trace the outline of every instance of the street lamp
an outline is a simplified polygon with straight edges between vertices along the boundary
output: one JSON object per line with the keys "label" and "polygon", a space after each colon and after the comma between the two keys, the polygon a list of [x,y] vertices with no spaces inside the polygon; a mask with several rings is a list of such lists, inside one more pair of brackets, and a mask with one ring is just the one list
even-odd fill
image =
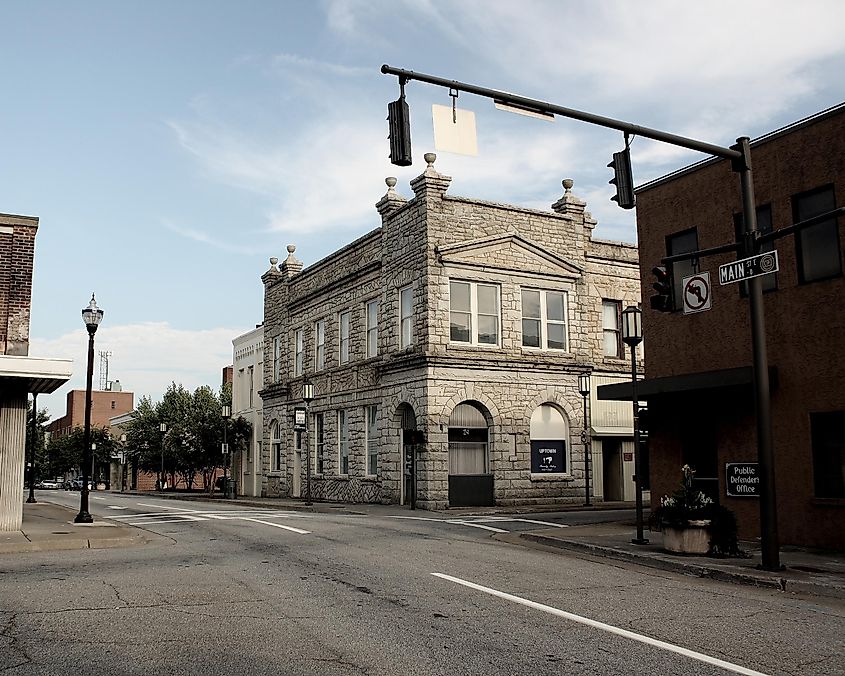
{"label": "street lamp", "polygon": [[228,405],[222,405],[223,431],[223,438],[222,451],[224,455],[224,498],[231,498],[235,497],[231,493],[228,475],[228,468],[229,452],[227,440],[227,434],[228,420],[231,415],[231,407]]}
{"label": "street lamp", "polygon": [[583,399],[583,421],[582,442],[584,446],[585,476],[585,506],[590,506],[590,445],[589,425],[587,415],[587,400],[590,394],[590,373],[580,374],[578,379],[579,391]]}
{"label": "street lamp", "polygon": [[90,424],[91,420],[91,407],[94,352],[94,335],[104,315],[104,311],[98,308],[93,293],[88,307],[82,310],[82,316],[89,335],[87,362],[86,395],[84,413],[84,425],[82,475],[83,483],[81,493],[80,511],[74,519],[74,523],[92,523],[93,519],[89,511],[89,498],[87,468],[89,461],[91,438]]}
{"label": "street lamp", "polygon": [[303,392],[302,396],[305,404],[305,434],[306,468],[306,505],[311,505],[311,459],[310,446],[308,434],[308,411],[309,405],[314,398],[314,384],[306,379],[303,384]]}
{"label": "street lamp", "polygon": [[162,435],[160,449],[160,467],[159,490],[164,490],[165,484],[164,454],[164,441],[167,430],[167,424],[163,422],[160,425],[159,429]]}
{"label": "street lamp", "polygon": [[126,447],[127,435],[124,433],[120,435],[119,439],[121,443],[121,492],[125,492],[127,481],[127,473],[126,469],[127,463],[127,458]]}
{"label": "street lamp", "polygon": [[37,411],[36,400],[37,394],[33,392],[33,402],[31,426],[30,445],[30,458],[28,470],[29,484],[29,495],[25,503],[37,503],[34,494],[35,457],[36,437],[36,425]]}
{"label": "street lamp", "polygon": [[97,446],[95,442],[91,442],[91,482],[96,490],[97,480],[95,474],[96,452]]}
{"label": "street lamp", "polygon": [[643,537],[643,513],[641,467],[641,451],[639,421],[639,410],[637,390],[636,353],[637,346],[642,340],[642,314],[640,308],[633,306],[628,306],[622,313],[622,331],[623,341],[629,346],[631,353],[632,391],[632,401],[635,461],[636,518],[637,537],[631,540],[635,544],[647,544],[648,540]]}

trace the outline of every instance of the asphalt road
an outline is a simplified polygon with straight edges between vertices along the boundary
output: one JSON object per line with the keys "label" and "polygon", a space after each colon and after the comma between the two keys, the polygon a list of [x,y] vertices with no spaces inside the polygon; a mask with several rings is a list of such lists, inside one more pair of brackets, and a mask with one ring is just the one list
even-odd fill
{"label": "asphalt road", "polygon": [[[315,514],[110,494],[90,503],[95,518],[114,518],[162,536],[142,548],[17,555],[0,558],[0,669],[5,674],[486,674],[833,674],[845,672],[845,604],[835,600],[810,598],[680,576],[518,544],[518,531],[559,526],[585,518],[581,513],[454,519],[426,512],[386,508]],[[78,506],[78,495],[52,491],[40,499]]]}

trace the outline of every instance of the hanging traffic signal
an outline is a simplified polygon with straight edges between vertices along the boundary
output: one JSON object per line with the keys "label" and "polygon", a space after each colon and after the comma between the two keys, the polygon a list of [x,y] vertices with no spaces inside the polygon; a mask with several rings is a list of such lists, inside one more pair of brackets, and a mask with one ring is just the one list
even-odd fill
{"label": "hanging traffic signal", "polygon": [[388,104],[389,139],[390,147],[390,160],[392,164],[399,166],[408,166],[412,165],[409,107],[405,100],[404,89],[404,83],[400,83],[401,93],[400,98]]}
{"label": "hanging traffic signal", "polygon": [[626,146],[625,150],[613,154],[613,161],[606,166],[614,170],[614,178],[608,182],[616,186],[616,195],[610,199],[616,201],[621,208],[627,209],[631,209],[635,207],[635,199],[630,156],[630,149]]}
{"label": "hanging traffic signal", "polygon": [[671,297],[672,291],[672,282],[671,275],[665,266],[655,266],[652,271],[656,281],[651,285],[658,293],[650,298],[650,305],[652,309],[662,312],[670,312],[673,310]]}

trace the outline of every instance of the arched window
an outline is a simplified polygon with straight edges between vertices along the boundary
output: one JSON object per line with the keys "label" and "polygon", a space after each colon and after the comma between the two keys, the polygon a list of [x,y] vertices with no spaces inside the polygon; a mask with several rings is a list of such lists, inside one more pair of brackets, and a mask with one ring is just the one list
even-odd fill
{"label": "arched window", "polygon": [[530,424],[531,454],[531,473],[544,474],[566,473],[568,469],[568,451],[569,427],[567,419],[557,407],[550,404],[542,404],[532,413]]}
{"label": "arched window", "polygon": [[271,467],[273,471],[277,471],[281,470],[282,463],[281,438],[280,428],[278,422],[271,422]]}
{"label": "arched window", "polygon": [[488,432],[487,423],[482,412],[471,403],[463,402],[455,408],[450,417],[448,434],[449,444],[449,475],[472,474],[489,474],[488,451]]}

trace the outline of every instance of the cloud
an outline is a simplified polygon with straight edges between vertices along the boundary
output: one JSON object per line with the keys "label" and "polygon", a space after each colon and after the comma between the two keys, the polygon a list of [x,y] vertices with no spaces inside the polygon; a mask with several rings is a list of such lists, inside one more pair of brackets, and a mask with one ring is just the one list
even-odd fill
{"label": "cloud", "polygon": [[[248,329],[223,327],[193,331],[174,328],[168,322],[146,322],[119,326],[101,327],[96,334],[94,388],[100,387],[99,352],[107,350],[113,353],[109,363],[109,380],[120,380],[123,390],[134,392],[136,404],[144,394],[158,401],[171,382],[180,383],[192,390],[202,385],[218,388],[222,381],[222,369],[233,362],[232,340]],[[66,393],[72,389],[85,389],[87,357],[87,332],[83,328],[51,339],[32,339],[29,354],[34,357],[72,359],[74,363],[72,379],[67,384],[51,395],[39,395],[38,405],[48,408],[53,418],[64,416]]]}

